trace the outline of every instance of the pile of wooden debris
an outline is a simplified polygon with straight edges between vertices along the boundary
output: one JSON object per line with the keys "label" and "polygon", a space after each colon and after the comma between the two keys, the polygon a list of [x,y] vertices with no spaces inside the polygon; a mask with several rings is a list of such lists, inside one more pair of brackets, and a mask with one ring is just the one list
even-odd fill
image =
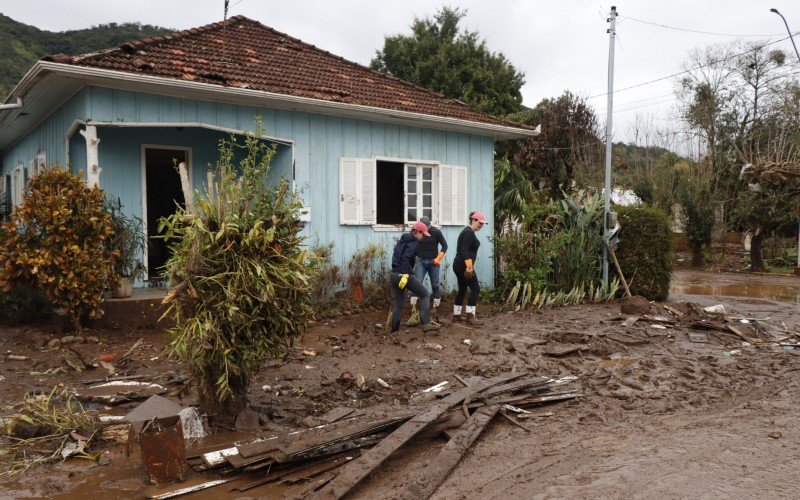
{"label": "pile of wooden debris", "polygon": [[444,432],[449,438],[437,457],[427,465],[422,475],[409,484],[404,492],[398,492],[401,498],[429,498],[494,417],[499,414],[516,425],[527,429],[519,420],[530,414],[525,408],[580,397],[577,390],[564,390],[558,387],[573,381],[574,377],[553,378],[532,376],[524,371],[491,378],[473,377],[467,380],[455,377],[464,387],[448,392],[449,382],[443,382],[421,392],[417,401],[427,401],[393,413],[354,416],[347,411],[333,410],[326,423],[310,429],[284,433],[244,443],[218,447],[198,455],[188,457],[190,465],[197,471],[213,471],[221,476],[198,485],[175,488],[149,497],[167,499],[237,481],[236,491],[247,491],[269,483],[288,485],[310,482],[303,494],[325,498],[342,498],[412,438],[431,439]]}

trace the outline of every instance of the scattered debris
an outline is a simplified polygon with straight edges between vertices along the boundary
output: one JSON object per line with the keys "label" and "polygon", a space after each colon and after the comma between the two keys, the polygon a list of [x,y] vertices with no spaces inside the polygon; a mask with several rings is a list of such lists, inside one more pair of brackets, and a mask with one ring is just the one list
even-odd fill
{"label": "scattered debris", "polygon": [[385,388],[389,388],[390,386],[389,384],[382,379],[381,378],[377,378],[376,380],[378,384]]}
{"label": "scattered debris", "polygon": [[139,434],[142,456],[145,466],[148,480],[155,484],[163,484],[175,482],[182,482],[187,476],[189,472],[188,463],[186,459],[185,448],[181,419],[177,416],[172,416],[164,419],[154,418],[146,423]]}
{"label": "scattered debris", "polygon": [[441,351],[443,350],[443,346],[439,344],[433,343],[427,343],[422,346],[425,348],[431,350]]}
{"label": "scattered debris", "polygon": [[21,355],[16,355],[10,354],[7,356],[7,360],[12,361],[26,361],[30,359],[29,357]]}
{"label": "scattered debris", "polygon": [[304,496],[324,498],[341,498],[412,438],[430,439],[446,431],[451,438],[437,457],[426,467],[423,477],[407,480],[408,487],[400,498],[429,498],[492,419],[502,409],[529,416],[527,408],[541,404],[572,399],[580,395],[574,390],[552,392],[553,387],[573,381],[574,377],[549,378],[530,376],[522,371],[493,378],[474,377],[462,382],[469,385],[437,400],[435,392],[443,392],[449,384],[446,380],[425,390],[435,399],[390,414],[354,416],[352,408],[335,408],[317,419],[324,423],[311,428],[280,433],[267,438],[258,438],[246,443],[221,445],[217,449],[188,457],[189,464],[199,472],[211,470],[223,475],[190,488],[181,488],[150,498],[168,498],[221,485],[246,473],[253,477],[253,481],[236,489],[242,492],[269,483],[293,484],[319,477]]}
{"label": "scattered debris", "polygon": [[720,304],[719,304],[711,306],[705,307],[704,306],[703,311],[710,314],[717,314],[724,315],[726,311],[724,305]]}
{"label": "scattered debris", "polygon": [[442,391],[449,383],[448,381],[444,381],[421,391],[423,393],[437,393]]}
{"label": "scattered debris", "polygon": [[687,332],[689,340],[694,343],[708,343],[710,340],[707,332],[693,332],[689,331],[691,332]]}
{"label": "scattered debris", "polygon": [[462,342],[462,344],[469,346],[473,345],[472,344],[472,341],[469,339],[464,339]]}
{"label": "scattered debris", "polygon": [[359,390],[363,390],[362,391],[366,389],[366,380],[364,376],[364,375],[359,373],[356,377],[355,382],[355,383]]}
{"label": "scattered debris", "polygon": [[774,439],[778,439],[782,437],[782,433],[779,431],[774,431],[768,434],[768,436],[769,438]]}

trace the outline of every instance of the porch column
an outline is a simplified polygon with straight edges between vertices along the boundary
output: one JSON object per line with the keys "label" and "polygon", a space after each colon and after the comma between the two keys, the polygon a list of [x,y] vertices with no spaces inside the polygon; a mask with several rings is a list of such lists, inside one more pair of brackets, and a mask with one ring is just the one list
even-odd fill
{"label": "porch column", "polygon": [[92,125],[86,125],[85,130],[81,130],[80,132],[84,137],[86,141],[87,159],[87,184],[90,188],[92,187],[99,186],[99,178],[102,170],[99,165],[99,161],[98,146],[100,141],[97,137],[97,133],[96,126]]}

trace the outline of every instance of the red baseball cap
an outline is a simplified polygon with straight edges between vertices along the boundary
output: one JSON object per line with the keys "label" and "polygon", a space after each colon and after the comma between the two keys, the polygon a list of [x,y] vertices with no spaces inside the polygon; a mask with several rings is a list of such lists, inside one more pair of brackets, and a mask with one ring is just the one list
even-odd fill
{"label": "red baseball cap", "polygon": [[423,222],[419,221],[416,221],[412,227],[413,230],[416,230],[422,232],[426,237],[431,236],[429,232],[428,233],[428,228]]}
{"label": "red baseball cap", "polygon": [[471,215],[471,219],[472,219],[476,220],[482,224],[486,224],[488,223],[484,215],[480,211],[476,211]]}

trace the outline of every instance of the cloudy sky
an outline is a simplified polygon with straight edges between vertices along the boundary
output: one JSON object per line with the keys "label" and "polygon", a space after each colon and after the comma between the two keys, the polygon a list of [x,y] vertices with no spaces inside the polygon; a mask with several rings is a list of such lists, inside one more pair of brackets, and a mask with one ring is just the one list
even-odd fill
{"label": "cloudy sky", "polygon": [[[452,0],[445,2],[417,0],[356,0],[318,1],[231,0],[231,15],[244,15],[352,60],[367,65],[387,34],[407,33],[413,18],[431,15],[444,3],[469,10],[463,25],[480,33],[492,50],[503,52],[527,77],[523,91],[524,103],[531,107],[543,98],[557,96],[567,89],[586,97],[605,120],[608,52],[607,17],[611,4],[590,0],[564,0],[557,2],[510,0]],[[787,37],[782,19],[768,10],[773,6],[783,13],[793,31],[800,31],[800,0],[679,0],[665,1],[623,0],[615,2],[619,13],[615,79],[617,90],[678,73],[688,51],[693,47],[736,40],[738,34],[743,40],[776,39]],[[222,19],[224,0],[83,0],[77,3],[60,0],[0,0],[0,12],[22,22],[53,31],[83,28],[101,23],[135,21],[180,29],[189,28]],[[615,93],[615,140],[630,138],[630,125],[637,114],[644,114],[668,126],[672,112],[674,78]],[[793,52],[789,40],[774,45]]]}

